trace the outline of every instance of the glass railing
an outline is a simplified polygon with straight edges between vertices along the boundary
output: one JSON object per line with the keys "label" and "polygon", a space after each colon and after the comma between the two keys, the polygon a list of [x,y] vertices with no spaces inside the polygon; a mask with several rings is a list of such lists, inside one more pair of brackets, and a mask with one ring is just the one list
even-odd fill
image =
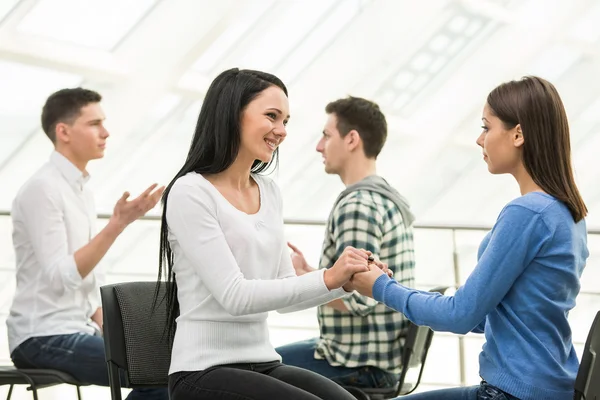
{"label": "glass railing", "polygon": [[[477,249],[481,240],[490,227],[480,226],[453,226],[416,224],[415,229],[416,277],[416,287],[425,290],[438,286],[459,287],[475,266]],[[126,281],[155,280],[157,275],[159,225],[159,217],[149,216],[132,224],[116,242],[102,261],[102,267],[106,270],[108,283]],[[483,341],[483,335],[469,334],[463,336],[446,333],[436,333],[426,364],[421,389],[465,385],[478,383],[478,357]],[[582,278],[582,290],[577,300],[577,305],[569,315],[576,349],[580,354],[595,313],[600,309],[600,230],[589,229],[588,242],[590,257]],[[269,320],[272,342],[276,346],[319,335],[315,309],[300,312],[286,315],[271,313]],[[11,221],[8,213],[0,213],[0,279],[2,283],[0,294],[0,318],[5,319],[14,291],[14,255],[11,242]],[[323,221],[295,220],[285,220],[286,239],[300,248],[311,265],[317,266],[325,227]],[[9,358],[6,340],[6,328],[4,322],[0,326],[0,363],[9,363]],[[98,230],[107,222],[108,215],[99,215]]]}

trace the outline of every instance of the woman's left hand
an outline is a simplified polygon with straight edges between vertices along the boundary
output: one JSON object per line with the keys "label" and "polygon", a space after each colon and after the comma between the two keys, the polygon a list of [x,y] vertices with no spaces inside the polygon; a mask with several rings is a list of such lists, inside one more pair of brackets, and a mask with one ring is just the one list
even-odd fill
{"label": "woman's left hand", "polygon": [[[374,260],[372,262],[374,264],[381,270],[391,278],[392,276],[393,278],[393,271],[389,269],[387,264],[386,263],[382,263],[378,258],[374,257],[373,256]],[[370,262],[369,262],[370,265],[372,263]]]}
{"label": "woman's left hand", "polygon": [[[372,289],[375,282],[381,275],[387,275],[386,271],[385,271],[377,265],[369,264],[369,272],[362,272],[354,274],[350,281],[353,288],[363,295],[373,297],[372,293]],[[384,267],[387,269],[387,266]]]}

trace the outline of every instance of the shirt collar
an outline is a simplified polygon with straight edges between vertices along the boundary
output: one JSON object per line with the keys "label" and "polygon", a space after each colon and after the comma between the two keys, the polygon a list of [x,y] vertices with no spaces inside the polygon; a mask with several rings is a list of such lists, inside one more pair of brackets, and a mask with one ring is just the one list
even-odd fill
{"label": "shirt collar", "polygon": [[50,161],[59,171],[64,177],[68,183],[77,187],[82,190],[84,185],[88,182],[90,178],[89,174],[85,175],[69,160],[63,155],[57,151],[53,151],[50,157]]}

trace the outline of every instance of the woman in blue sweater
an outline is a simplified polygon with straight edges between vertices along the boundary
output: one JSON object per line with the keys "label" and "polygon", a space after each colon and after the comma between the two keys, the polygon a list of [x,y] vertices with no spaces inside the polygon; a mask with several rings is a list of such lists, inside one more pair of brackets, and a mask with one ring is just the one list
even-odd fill
{"label": "woman in blue sweater", "polygon": [[580,277],[588,256],[585,218],[587,209],[575,184],[571,165],[569,130],[566,113],[558,93],[552,84],[538,77],[527,77],[499,85],[489,94],[483,112],[483,131],[477,140],[491,174],[511,173],[520,187],[521,196],[507,204],[500,213],[496,222],[479,247],[477,265],[463,286],[452,297],[406,288],[386,276],[377,268],[355,275],[352,281],[357,290],[403,313],[416,324],[428,326],[437,331],[448,331],[460,334],[471,332],[484,333],[486,340],[479,358],[482,382],[478,386],[440,390],[402,397],[407,400],[438,399],[495,399],[567,400],[573,398],[574,383],[579,365],[567,317],[580,290]]}

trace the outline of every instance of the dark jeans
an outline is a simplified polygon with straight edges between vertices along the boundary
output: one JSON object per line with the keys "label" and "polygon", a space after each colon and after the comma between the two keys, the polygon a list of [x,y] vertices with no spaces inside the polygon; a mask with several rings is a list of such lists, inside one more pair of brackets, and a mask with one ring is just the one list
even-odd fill
{"label": "dark jeans", "polygon": [[[30,338],[18,346],[11,355],[14,365],[18,368],[44,368],[60,370],[69,374],[82,383],[103,386],[109,386],[108,375],[108,369],[105,358],[103,337],[80,333],[75,334],[47,336]],[[168,400],[168,392],[166,388],[149,388],[147,389],[133,389],[126,399],[131,400],[142,399],[155,400]]]}
{"label": "dark jeans", "polygon": [[330,380],[307,370],[285,365],[277,361],[252,364],[232,364],[212,367],[202,371],[192,372],[179,372],[169,375],[169,391],[172,400],[307,400],[356,400],[353,396],[338,385]]}
{"label": "dark jeans", "polygon": [[317,373],[330,379],[343,386],[353,386],[363,388],[387,388],[395,386],[399,379],[399,374],[390,373],[375,367],[369,366],[354,368],[330,365],[328,361],[323,359],[314,359],[314,353],[319,339],[315,338],[286,345],[277,348],[276,350],[282,357],[282,361],[284,364],[306,369]]}
{"label": "dark jeans", "polygon": [[483,381],[480,385],[476,386],[436,390],[412,395],[404,396],[398,399],[407,400],[519,400],[518,398],[506,393],[494,386],[488,384],[487,382]]}

